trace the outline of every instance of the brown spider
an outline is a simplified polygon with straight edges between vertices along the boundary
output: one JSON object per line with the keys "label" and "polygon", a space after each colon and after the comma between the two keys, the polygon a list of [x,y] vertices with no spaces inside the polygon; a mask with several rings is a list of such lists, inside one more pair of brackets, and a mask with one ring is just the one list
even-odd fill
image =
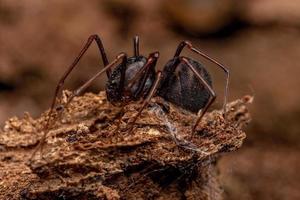
{"label": "brown spider", "polygon": [[[148,57],[139,54],[139,36],[133,38],[134,48],[134,56],[128,57],[126,53],[120,53],[113,61],[109,63],[101,40],[98,35],[91,35],[79,54],[68,68],[60,80],[56,88],[49,115],[51,115],[56,105],[56,100],[64,84],[65,80],[91,45],[94,40],[99,48],[103,63],[104,68],[98,72],[84,84],[73,92],[65,106],[76,96],[80,95],[95,79],[105,72],[108,79],[106,86],[107,99],[113,104],[120,103],[126,103],[143,99],[141,107],[131,122],[131,130],[133,125],[153,96],[157,95],[169,102],[195,113],[202,109],[192,129],[193,134],[204,114],[217,97],[212,87],[212,83],[211,78],[204,66],[197,61],[181,55],[182,50],[186,47],[193,52],[201,56],[215,64],[223,70],[226,74],[225,94],[223,107],[225,116],[225,107],[227,99],[229,76],[229,72],[227,68],[214,59],[210,57],[196,48],[188,41],[183,41],[179,44],[173,57],[167,62],[162,71],[155,71],[156,64],[159,57],[159,52],[150,53]],[[39,145],[40,147],[44,143],[51,119],[49,117],[44,134]],[[119,64],[112,70],[112,69],[118,62]]]}

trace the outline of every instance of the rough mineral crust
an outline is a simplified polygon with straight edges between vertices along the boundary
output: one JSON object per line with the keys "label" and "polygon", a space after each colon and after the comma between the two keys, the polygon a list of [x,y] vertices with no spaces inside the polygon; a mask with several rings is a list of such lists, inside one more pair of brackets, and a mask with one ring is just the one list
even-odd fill
{"label": "rough mineral crust", "polygon": [[42,150],[37,152],[30,162],[28,162],[44,133],[49,110],[42,114],[40,118],[32,119],[28,113],[21,119],[15,117],[8,120],[0,134],[0,199],[123,199],[218,199],[222,199],[222,191],[218,181],[216,162],[220,154],[236,150],[241,147],[242,143],[246,136],[241,127],[249,122],[250,118],[246,105],[252,101],[252,97],[246,96],[227,105],[226,120],[224,120],[222,111],[215,110],[206,114],[199,126],[196,133],[191,134],[191,128],[197,116],[183,110],[157,97],[152,99],[151,103],[144,111],[135,124],[132,133],[125,130],[126,125],[136,114],[141,105],[141,102],[130,103],[123,108],[111,105],[107,100],[104,91],[97,95],[88,93],[80,97],[76,97],[66,109],[57,109],[52,117],[52,122],[44,144]]}

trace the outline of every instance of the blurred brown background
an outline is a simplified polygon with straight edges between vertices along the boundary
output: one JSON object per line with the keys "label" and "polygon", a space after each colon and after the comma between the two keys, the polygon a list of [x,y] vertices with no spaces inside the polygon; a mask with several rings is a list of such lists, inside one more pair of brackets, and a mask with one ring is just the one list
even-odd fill
{"label": "blurred brown background", "polygon": [[[245,94],[254,94],[255,100],[251,108],[253,120],[247,130],[248,137],[242,149],[237,152],[224,156],[219,164],[226,199],[300,199],[299,151],[300,110],[299,79],[300,68],[298,63],[300,56],[300,0],[197,0],[152,1],[144,0],[94,0],[86,1],[64,0],[39,1],[31,0],[0,0],[0,123],[2,127],[5,120],[14,115],[21,116],[26,110],[36,117],[49,106],[57,81],[67,67],[73,60],[89,36],[94,33],[99,34],[102,39],[108,55],[111,61],[119,52],[125,51],[132,56],[132,37],[137,34],[141,37],[141,53],[146,54],[159,49],[161,55],[158,68],[162,67],[173,54],[178,43],[183,40],[191,40],[193,44],[228,66],[231,72],[230,93],[229,99],[233,100]],[[66,88],[73,89],[80,85],[101,67],[101,63],[97,48],[93,45],[67,82]],[[224,83],[224,74],[211,64],[204,62],[213,76],[214,86],[219,95],[216,107],[220,106],[223,100],[222,91]],[[105,83],[104,75],[102,80],[97,81],[89,90],[96,92],[102,89]],[[185,51],[186,55],[192,55]]]}

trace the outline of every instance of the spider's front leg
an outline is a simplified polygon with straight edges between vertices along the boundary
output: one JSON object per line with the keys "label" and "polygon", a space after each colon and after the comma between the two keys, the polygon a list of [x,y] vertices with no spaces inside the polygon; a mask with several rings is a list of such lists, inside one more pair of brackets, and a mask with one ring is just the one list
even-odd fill
{"label": "spider's front leg", "polygon": [[[78,63],[84,55],[94,41],[95,41],[99,50],[99,52],[101,55],[102,61],[104,66],[106,66],[110,63],[109,62],[107,58],[103,44],[99,36],[95,34],[90,36],[85,44],[81,50],[72,63],[67,69],[59,81],[56,87],[50,110],[49,114],[51,117],[51,115],[56,104],[56,100],[59,94],[60,93],[65,81],[69,75],[77,65]],[[110,77],[111,71],[109,68],[106,72],[108,78]],[[50,124],[50,121],[48,121],[46,127],[44,128],[48,129]]]}
{"label": "spider's front leg", "polygon": [[[81,86],[77,89],[73,91],[71,95],[68,99],[65,105],[65,107],[67,107],[74,97],[78,96],[90,86],[95,79],[108,70],[109,70],[113,67],[122,59],[121,66],[123,66],[121,72],[121,80],[120,82],[125,79],[125,75],[126,65],[127,55],[124,53],[120,53],[113,61],[98,72],[88,80]],[[122,84],[121,83],[119,89],[122,90],[123,88]]]}
{"label": "spider's front leg", "polygon": [[[96,42],[98,48],[101,55],[102,61],[104,66],[108,66],[109,62],[107,58],[103,44],[99,36],[95,34],[90,36],[85,44],[79,53],[71,64],[67,69],[59,81],[56,87],[52,102],[50,108],[48,121],[46,123],[45,129],[47,132],[50,127],[51,123],[51,117],[53,113],[54,109],[56,105],[57,99],[64,85],[65,80],[66,80],[69,75],[77,65],[78,63],[84,55],[94,41]],[[111,71],[110,69],[107,69],[106,72],[108,78],[110,77]],[[42,142],[45,138],[45,136],[42,136]]]}
{"label": "spider's front leg", "polygon": [[[102,58],[102,61],[104,65],[105,66],[109,64],[108,59],[107,59],[103,44],[99,36],[97,35],[91,35],[88,39],[84,46],[76,57],[72,63],[67,69],[59,81],[56,87],[53,98],[48,116],[49,116],[45,126],[44,129],[44,133],[37,147],[34,151],[30,159],[30,162],[34,156],[39,149],[42,151],[43,145],[45,141],[47,134],[48,133],[50,128],[53,123],[52,119],[52,115],[56,106],[57,100],[65,81],[69,75],[77,65],[80,60],[89,48],[94,40],[96,43]],[[106,72],[108,77],[110,76],[111,72],[110,68],[106,68]],[[57,118],[56,116],[53,120],[55,121]],[[57,109],[64,108],[61,106]],[[61,113],[63,109],[60,110]]]}

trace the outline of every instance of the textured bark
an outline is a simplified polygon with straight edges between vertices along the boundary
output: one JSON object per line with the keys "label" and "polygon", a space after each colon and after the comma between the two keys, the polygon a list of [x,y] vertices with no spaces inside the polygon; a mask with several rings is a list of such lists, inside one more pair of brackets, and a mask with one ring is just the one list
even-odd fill
{"label": "textured bark", "polygon": [[[221,111],[216,110],[206,114],[193,137],[191,137],[191,128],[196,116],[172,105],[157,97],[152,99],[152,103],[145,110],[134,126],[134,130],[130,133],[122,130],[137,112],[141,102],[129,104],[123,108],[111,105],[106,99],[105,93],[101,91],[99,95],[89,93],[74,99],[67,109],[55,114],[51,117],[60,116],[51,127],[42,150],[35,155],[30,164],[28,160],[43,135],[44,127],[48,117],[48,111],[44,113],[37,119],[32,119],[28,113],[21,120],[15,117],[8,120],[0,134],[0,199],[162,199],[222,199],[222,191],[218,181],[216,163],[221,153],[233,151],[241,147],[242,143],[246,136],[241,128],[251,120],[246,105],[252,101],[252,97],[246,96],[227,105],[226,122]],[[115,131],[119,122],[121,131]],[[67,95],[62,98],[62,103],[66,101]]]}

